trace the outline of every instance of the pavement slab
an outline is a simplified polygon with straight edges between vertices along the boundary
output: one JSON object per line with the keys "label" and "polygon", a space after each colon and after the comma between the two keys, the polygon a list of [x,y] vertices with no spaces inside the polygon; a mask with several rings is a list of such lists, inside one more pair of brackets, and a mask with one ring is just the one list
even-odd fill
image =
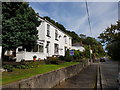
{"label": "pavement slab", "polygon": [[94,63],[90,65],[83,69],[81,72],[74,76],[66,80],[61,83],[59,83],[61,84],[54,87],[55,88],[89,88],[89,90],[95,88],[96,82],[97,67],[98,63]]}
{"label": "pavement slab", "polygon": [[116,61],[111,60],[107,59],[106,62],[102,62],[100,63],[101,69],[101,74],[102,82],[102,86],[103,90],[106,90],[108,88],[113,90],[114,89],[118,90],[117,89],[119,88],[119,85],[117,81],[119,69],[119,63]]}

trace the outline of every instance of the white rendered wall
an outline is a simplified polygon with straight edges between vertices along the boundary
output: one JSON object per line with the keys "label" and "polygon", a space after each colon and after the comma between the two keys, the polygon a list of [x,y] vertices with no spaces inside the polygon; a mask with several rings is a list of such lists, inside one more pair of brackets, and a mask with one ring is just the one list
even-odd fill
{"label": "white rendered wall", "polygon": [[38,36],[39,40],[44,40],[45,38],[45,24],[46,23],[42,22],[41,23],[37,28],[38,32]]}
{"label": "white rendered wall", "polygon": [[[50,56],[54,55],[54,44],[58,44],[59,46],[59,55],[63,55],[64,57],[65,53],[64,50],[65,52],[64,48],[67,47],[68,49],[71,48],[71,44],[72,46],[71,41],[70,41],[71,39],[72,40],[71,37],[68,36],[64,33],[58,29],[48,23],[49,22],[43,22],[45,23],[45,42],[46,44],[48,40],[50,42],[50,46],[49,55]],[[52,37],[48,37],[46,36],[47,34],[47,24],[49,24],[50,26],[50,36]],[[58,40],[59,41],[55,40],[55,30],[58,30]],[[67,39],[67,45],[65,42],[65,37],[64,39],[65,34]],[[59,38],[60,35],[62,37]],[[46,55],[48,55],[47,52]],[[69,37],[70,39],[70,40],[69,40]],[[61,49],[63,50],[60,50]],[[46,52],[46,51],[45,50],[45,52]]]}
{"label": "white rendered wall", "polygon": [[46,59],[46,55],[45,57],[44,53],[36,52],[17,52],[16,57],[17,58],[16,62],[19,62],[23,59],[27,60],[25,61],[29,61],[33,60],[33,56],[36,55],[37,56],[36,60],[40,59],[41,60]]}

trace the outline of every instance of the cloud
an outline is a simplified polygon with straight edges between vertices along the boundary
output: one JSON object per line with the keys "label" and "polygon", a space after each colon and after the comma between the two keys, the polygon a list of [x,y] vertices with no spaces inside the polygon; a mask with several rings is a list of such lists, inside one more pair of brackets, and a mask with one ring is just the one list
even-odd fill
{"label": "cloud", "polygon": [[[39,1],[38,3],[36,2],[30,2],[29,6],[33,8],[37,14],[38,12],[40,16],[42,16],[46,15],[46,16],[50,14],[44,10],[41,10],[39,7]],[[40,5],[43,4],[45,3],[40,3]]]}
{"label": "cloud", "polygon": [[[116,23],[117,19],[118,12],[116,11],[118,11],[117,8],[117,3],[101,3],[97,4],[94,3],[90,4],[90,10],[91,8],[90,13],[92,17],[91,16],[92,21],[91,24],[94,38],[95,37],[96,37],[105,30],[105,28],[109,26],[111,24],[112,24]],[[97,8],[94,8],[95,7]]]}
{"label": "cloud", "polygon": [[[31,2],[85,2],[85,0],[26,0],[24,1]],[[89,2],[119,2],[119,0],[86,0]],[[6,1],[8,0],[3,0]]]}
{"label": "cloud", "polygon": [[[72,2],[73,3],[67,2],[55,2],[47,3],[49,2],[43,3],[42,2],[34,3],[30,2],[30,5],[34,8],[36,12],[39,12],[41,16],[48,16],[52,18],[54,20],[64,25],[67,30],[75,31],[78,35],[82,33],[83,34],[90,36],[90,32],[88,24],[88,18],[86,13],[86,9],[85,2],[78,2],[80,3]],[[116,22],[118,13],[117,7],[117,3],[113,2],[88,2],[90,17],[91,24],[93,36],[94,37],[96,38],[105,28],[111,24]]]}
{"label": "cloud", "polygon": [[[90,4],[89,8],[90,18],[92,30],[92,36],[96,38],[97,37],[98,37],[100,33],[102,33],[105,29],[107,27],[111,24],[114,24],[117,20],[117,14],[118,16],[117,11],[117,3],[88,3],[89,6]],[[91,36],[90,34],[90,30],[88,26],[88,23],[87,16],[83,16],[85,17],[79,18],[81,20],[78,20],[72,24],[74,25],[72,26],[76,27],[76,31],[78,34],[79,35],[81,33],[85,34],[89,36]]]}

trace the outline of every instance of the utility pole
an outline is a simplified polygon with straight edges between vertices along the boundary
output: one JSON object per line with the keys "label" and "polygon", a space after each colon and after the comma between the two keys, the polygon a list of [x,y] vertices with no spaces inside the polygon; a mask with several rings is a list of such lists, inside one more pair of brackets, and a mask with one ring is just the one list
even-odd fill
{"label": "utility pole", "polygon": [[[92,37],[92,32],[91,27],[90,20],[89,16],[90,18],[89,14],[89,10],[88,7],[87,0],[86,1],[86,7],[88,18],[88,22],[89,26],[90,34]],[[89,46],[90,57],[90,61],[92,64],[92,54],[91,56],[92,52],[90,44]]]}

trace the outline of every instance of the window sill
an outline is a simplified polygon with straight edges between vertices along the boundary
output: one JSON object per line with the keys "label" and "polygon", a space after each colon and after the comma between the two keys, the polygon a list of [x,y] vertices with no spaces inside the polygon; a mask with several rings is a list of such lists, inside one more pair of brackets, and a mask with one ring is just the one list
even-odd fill
{"label": "window sill", "polygon": [[52,37],[48,35],[47,35],[46,36],[50,38]]}
{"label": "window sill", "polygon": [[54,40],[58,41],[60,40],[56,39]]}
{"label": "window sill", "polygon": [[54,55],[59,55],[59,53],[54,53]]}

